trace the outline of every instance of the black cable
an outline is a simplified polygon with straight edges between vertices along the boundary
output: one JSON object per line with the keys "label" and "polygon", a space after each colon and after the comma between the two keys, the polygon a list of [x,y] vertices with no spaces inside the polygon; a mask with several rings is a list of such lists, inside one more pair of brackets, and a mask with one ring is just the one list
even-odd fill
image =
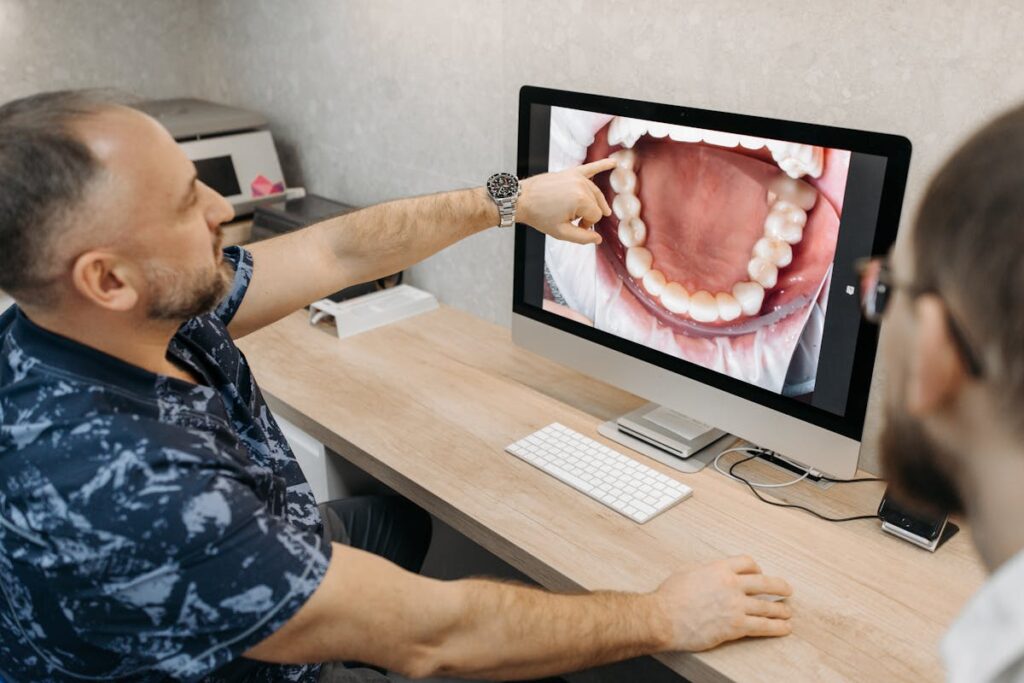
{"label": "black cable", "polygon": [[877,477],[867,477],[848,479],[837,479],[822,475],[818,479],[829,482],[840,484],[852,483],[869,482],[881,482],[885,479]]}
{"label": "black cable", "polygon": [[[848,479],[838,479],[822,474],[809,477],[811,479],[824,481],[837,484],[842,484],[868,482],[879,482],[886,481],[882,478],[876,477],[864,477]],[[759,455],[767,457],[776,455],[771,451],[758,447],[751,447],[744,449],[749,452],[754,451]],[[794,469],[788,466],[788,462],[787,465],[788,469]]]}
{"label": "black cable", "polygon": [[[768,504],[779,507],[800,509],[813,515],[825,521],[837,523],[867,519],[876,519],[880,517],[876,514],[855,516],[840,518],[836,518],[828,517],[802,505],[783,503],[769,500],[763,497],[753,485],[746,479],[734,473],[735,468],[739,465],[759,457],[755,454],[736,461],[730,466],[728,471],[729,475],[746,484],[758,499]],[[854,480],[841,480],[840,483],[849,483]]]}

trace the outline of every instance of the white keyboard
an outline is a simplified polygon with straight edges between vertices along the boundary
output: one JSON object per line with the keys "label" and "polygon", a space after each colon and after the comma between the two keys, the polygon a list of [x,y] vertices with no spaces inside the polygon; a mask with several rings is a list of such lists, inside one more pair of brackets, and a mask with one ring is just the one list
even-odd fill
{"label": "white keyboard", "polygon": [[692,494],[691,488],[596,441],[574,431],[559,423],[552,424],[508,446],[506,451],[544,471],[588,496],[639,523],[644,523]]}

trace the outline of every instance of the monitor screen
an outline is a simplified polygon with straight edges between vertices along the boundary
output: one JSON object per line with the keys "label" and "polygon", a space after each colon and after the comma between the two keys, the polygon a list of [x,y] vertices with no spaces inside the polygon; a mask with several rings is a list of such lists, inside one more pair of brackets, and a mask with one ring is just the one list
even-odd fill
{"label": "monitor screen", "polygon": [[523,89],[520,114],[520,175],[559,171],[610,156],[617,166],[594,180],[614,212],[594,226],[604,239],[599,246],[568,244],[521,227],[517,247],[515,311],[855,438],[860,438],[878,332],[861,321],[854,263],[858,258],[887,251],[895,236],[909,156],[909,141],[896,136],[527,87]]}

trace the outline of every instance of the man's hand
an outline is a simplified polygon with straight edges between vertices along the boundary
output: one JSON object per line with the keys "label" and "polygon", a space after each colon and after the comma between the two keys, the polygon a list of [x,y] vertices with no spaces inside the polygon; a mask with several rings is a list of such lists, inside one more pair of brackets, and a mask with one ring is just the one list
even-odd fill
{"label": "man's hand", "polygon": [[[603,217],[611,214],[611,210],[602,192],[590,179],[597,174],[614,168],[617,163],[609,158],[559,172],[542,174],[521,181],[522,193],[518,203],[517,219],[555,238],[583,244],[600,244],[601,236],[590,228]],[[578,227],[572,223],[576,218],[580,219]]]}
{"label": "man's hand", "polygon": [[671,650],[696,651],[706,650],[724,642],[750,636],[783,636],[791,633],[791,608],[783,603],[755,597],[756,595],[787,596],[792,595],[792,589],[786,581],[780,578],[765,576],[751,557],[741,556],[718,561],[687,572],[676,573],[669,577],[653,595],[672,625]]}

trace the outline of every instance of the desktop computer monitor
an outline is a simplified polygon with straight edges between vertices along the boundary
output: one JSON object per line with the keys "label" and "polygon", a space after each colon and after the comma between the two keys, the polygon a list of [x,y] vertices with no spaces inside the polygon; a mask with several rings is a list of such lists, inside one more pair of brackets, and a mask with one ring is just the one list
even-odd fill
{"label": "desktop computer monitor", "polygon": [[525,226],[517,225],[512,333],[518,344],[828,475],[849,478],[856,470],[877,343],[877,329],[860,315],[855,263],[859,258],[886,252],[895,239],[911,150],[908,139],[893,135],[526,86],[520,92],[518,170],[520,177],[561,170],[610,156],[618,161],[615,169],[594,178],[614,212],[594,226],[604,239],[599,246],[563,243]]}

